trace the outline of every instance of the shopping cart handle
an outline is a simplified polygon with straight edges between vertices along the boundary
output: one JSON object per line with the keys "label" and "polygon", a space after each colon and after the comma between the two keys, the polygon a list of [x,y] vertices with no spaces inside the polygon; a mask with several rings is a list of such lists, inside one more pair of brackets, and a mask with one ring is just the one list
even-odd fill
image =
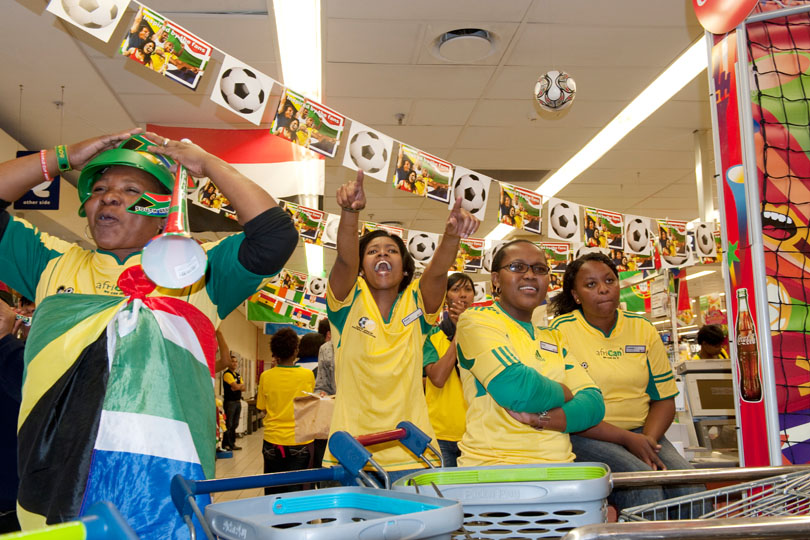
{"label": "shopping cart handle", "polygon": [[364,435],[360,435],[356,437],[357,442],[364,446],[368,446],[403,439],[407,436],[407,430],[400,428],[396,429]]}
{"label": "shopping cart handle", "polygon": [[[363,445],[359,440],[360,436],[356,439],[347,432],[343,431],[337,431],[330,436],[328,444],[330,452],[338,461],[351,477],[356,478],[361,470],[368,464],[371,459],[372,455]],[[382,434],[374,434],[363,437],[367,438]]]}
{"label": "shopping cart handle", "polygon": [[107,501],[100,501],[91,506],[88,511],[80,520],[84,526],[87,540],[100,540],[112,538],[119,540],[138,540],[138,536],[125,519],[111,502]]}
{"label": "shopping cart handle", "polygon": [[398,429],[404,429],[407,435],[399,440],[409,451],[418,456],[424,455],[427,448],[431,441],[431,438],[412,423],[408,421],[402,421],[397,426]]}
{"label": "shopping cart handle", "polygon": [[197,481],[188,479],[180,475],[175,475],[171,481],[170,491],[173,503],[182,517],[191,516],[194,510],[192,504],[194,496],[217,492],[250,489],[284,485],[334,481],[342,483],[346,483],[351,481],[344,467],[340,466],[335,467],[314,469],[239,477]]}

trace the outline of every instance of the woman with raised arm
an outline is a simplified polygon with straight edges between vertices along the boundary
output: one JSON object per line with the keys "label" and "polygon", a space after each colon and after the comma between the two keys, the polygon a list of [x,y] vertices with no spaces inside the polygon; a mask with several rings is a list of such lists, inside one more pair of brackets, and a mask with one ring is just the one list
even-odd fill
{"label": "woman with raised arm", "polygon": [[[212,380],[216,347],[214,328],[268,277],[278,272],[296,247],[297,235],[290,219],[268,194],[225,162],[188,141],[174,141],[156,134],[131,130],[54,148],[0,164],[0,279],[38,304],[26,351],[27,363],[19,425],[19,517],[24,530],[76,518],[96,501],[113,501],[141,538],[175,538],[189,535],[170,500],[169,481],[175,472],[196,479],[214,476],[215,410]],[[204,246],[209,264],[203,278],[183,289],[156,287],[139,269],[143,247],[162,231],[167,218],[143,213],[144,200],[157,200],[151,195],[171,193],[174,183],[172,170],[180,162],[193,177],[209,177],[232,202],[245,231]],[[78,180],[79,214],[87,217],[87,235],[96,246],[93,250],[60,240],[5,212],[6,207],[33,187],[70,168],[82,170]]]}
{"label": "woman with raised arm", "polygon": [[[443,237],[421,278],[414,279],[414,263],[401,238],[378,229],[358,239],[359,213],[366,205],[362,174],[359,170],[356,180],[339,187],[336,200],[341,208],[337,242],[337,258],[331,271],[327,293],[327,310],[334,346],[337,393],[331,431],[346,430],[354,436],[393,429],[401,421],[408,419],[434,439],[422,387],[422,348],[425,337],[437,319],[444,302],[448,270],[455,259],[460,239],[475,233],[479,221],[461,208],[461,198],[457,201],[447,220]],[[424,465],[395,441],[371,447],[375,459],[396,478]],[[335,459],[327,452],[324,465],[335,465]]]}
{"label": "woman with raised arm", "polygon": [[462,384],[468,403],[466,431],[459,446],[462,454],[457,463],[462,467],[553,462],[569,462],[574,460],[568,433],[589,428],[602,420],[604,405],[600,391],[580,365],[581,358],[568,353],[568,344],[559,331],[532,325],[532,313],[544,301],[549,283],[549,269],[544,251],[528,240],[514,240],[503,245],[492,258],[491,283],[498,300],[490,307],[469,308],[459,316],[456,336]]}
{"label": "woman with raised arm", "polygon": [[[603,422],[571,437],[577,461],[601,461],[608,464],[613,472],[624,472],[692,468],[664,436],[673,420],[675,412],[674,399],[678,392],[665,348],[654,326],[646,318],[619,309],[619,278],[614,261],[602,253],[589,253],[568,264],[563,279],[563,289],[551,302],[550,308],[556,317],[550,325],[566,337],[572,354],[581,361],[604,395],[606,412]],[[670,486],[612,490],[609,500],[620,510],[629,507],[702,491],[701,487]]]}

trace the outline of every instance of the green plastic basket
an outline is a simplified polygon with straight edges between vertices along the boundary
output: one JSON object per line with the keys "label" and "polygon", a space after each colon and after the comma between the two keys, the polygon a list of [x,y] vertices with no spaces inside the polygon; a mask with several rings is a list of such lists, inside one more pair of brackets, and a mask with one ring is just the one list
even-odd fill
{"label": "green plastic basket", "polygon": [[437,485],[493,483],[551,481],[577,481],[604,478],[609,473],[602,467],[582,466],[580,467],[539,467],[504,469],[440,469],[435,472],[423,473],[408,479],[408,485]]}

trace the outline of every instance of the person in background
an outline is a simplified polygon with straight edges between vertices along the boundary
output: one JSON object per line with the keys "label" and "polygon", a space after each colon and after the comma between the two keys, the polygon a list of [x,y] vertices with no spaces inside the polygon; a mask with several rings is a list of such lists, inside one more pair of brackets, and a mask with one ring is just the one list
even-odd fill
{"label": "person in background", "polygon": [[319,352],[320,347],[324,344],[325,340],[324,336],[316,331],[302,335],[300,338],[298,354],[298,365],[312,370],[314,375],[314,370],[317,369]]}
{"label": "person in background", "polygon": [[[314,392],[318,394],[322,397],[335,395],[336,389],[334,371],[334,350],[331,338],[331,328],[328,319],[324,318],[319,321],[318,328],[318,333],[324,337],[324,342],[320,347],[318,353],[318,365],[315,371],[316,374]],[[321,467],[327,444],[327,439],[314,439],[314,445],[313,468],[317,468]]]}
{"label": "person in background", "polygon": [[[618,273],[611,259],[602,253],[589,253],[575,260],[567,266],[563,279],[563,290],[551,301],[550,310],[556,316],[550,326],[565,335],[570,354],[579,360],[602,391],[605,402],[605,416],[602,422],[570,437],[578,461],[604,462],[615,472],[685,469],[692,468],[664,436],[673,420],[675,412],[674,399],[678,392],[665,348],[654,326],[642,316],[619,310],[620,289]],[[653,486],[640,488],[614,489],[608,499],[619,511],[626,508],[701,491],[701,487],[667,486]]]}
{"label": "person in background", "polygon": [[468,309],[459,316],[456,337],[464,395],[468,403],[465,433],[460,444],[461,455],[458,462],[462,467],[574,461],[574,456],[568,434],[588,428],[599,423],[604,414],[604,403],[600,392],[580,363],[582,359],[569,353],[565,337],[559,331],[532,325],[532,313],[544,302],[549,283],[549,268],[544,250],[528,240],[514,240],[503,245],[493,256],[491,275],[493,291],[497,291],[498,300],[491,306]]}
{"label": "person in background", "polygon": [[226,425],[227,429],[223,440],[222,445],[225,450],[241,450],[242,448],[236,445],[236,433],[239,423],[241,412],[241,400],[242,392],[246,386],[242,377],[237,371],[238,363],[238,359],[234,352],[229,352],[230,356],[229,366],[223,374],[223,402],[226,418]]}
{"label": "person in background", "polygon": [[17,461],[17,420],[20,408],[24,357],[24,342],[15,337],[16,331],[23,324],[10,304],[11,298],[9,294],[7,299],[0,300],[0,533],[7,533],[21,530],[16,513],[16,503],[18,486]]}
{"label": "person in background", "polygon": [[458,318],[472,303],[474,296],[473,280],[467,275],[462,273],[453,273],[447,279],[446,308],[438,325],[433,328],[428,335],[423,350],[423,361],[424,371],[427,377],[425,392],[429,414],[442,454],[444,467],[456,467],[458,458],[460,454],[458,444],[465,432],[467,404],[464,398],[457,361],[455,333]]}
{"label": "person in background", "polygon": [[[437,320],[444,301],[448,271],[455,258],[462,237],[467,237],[477,230],[479,221],[461,207],[461,197],[457,198],[446,222],[444,233],[431,260],[420,278],[414,279],[415,264],[402,239],[383,230],[375,230],[358,239],[359,213],[366,205],[362,171],[358,171],[356,179],[338,188],[337,202],[341,210],[337,239],[337,256],[329,277],[327,291],[327,311],[335,344],[335,360],[337,393],[330,433],[344,429],[354,436],[393,429],[401,421],[410,421],[434,439],[422,386],[422,349],[426,335]],[[421,460],[408,452],[397,442],[380,444],[371,449],[377,461],[389,474],[391,481],[423,466]],[[327,465],[337,464],[328,451],[323,462]]]}
{"label": "person in background", "polygon": [[331,340],[331,329],[328,319],[324,318],[319,321],[318,328],[318,333],[324,337],[324,342],[321,346],[318,352],[318,366],[316,372],[315,392],[323,396],[330,395],[335,395],[336,391],[334,372],[334,351],[333,344]]}
{"label": "person in background", "polygon": [[698,332],[696,339],[701,348],[692,358],[692,360],[711,359],[728,359],[729,357],[724,348],[726,337],[725,333],[720,325],[704,325]]}
{"label": "person in background", "polygon": [[[298,335],[290,328],[282,328],[270,337],[270,351],[278,365],[263,372],[260,378],[257,395],[257,409],[266,411],[264,422],[264,439],[262,451],[264,463],[264,474],[270,473],[299,470],[311,467],[312,441],[296,442],[295,435],[294,398],[314,390],[314,377],[311,370],[295,366],[299,342]],[[298,489],[294,486],[276,486],[264,488],[266,495],[291,491]]]}

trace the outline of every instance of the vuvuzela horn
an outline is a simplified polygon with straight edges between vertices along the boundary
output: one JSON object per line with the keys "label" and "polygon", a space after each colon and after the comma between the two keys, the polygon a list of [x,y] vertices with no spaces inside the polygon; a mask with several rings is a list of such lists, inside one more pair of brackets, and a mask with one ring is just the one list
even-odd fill
{"label": "vuvuzela horn", "polygon": [[155,237],[144,247],[142,255],[142,267],[147,276],[160,287],[177,289],[186,287],[196,282],[205,274],[207,262],[206,253],[198,242],[192,238],[189,230],[186,194],[190,177],[184,166],[178,164],[169,212],[163,233]]}

